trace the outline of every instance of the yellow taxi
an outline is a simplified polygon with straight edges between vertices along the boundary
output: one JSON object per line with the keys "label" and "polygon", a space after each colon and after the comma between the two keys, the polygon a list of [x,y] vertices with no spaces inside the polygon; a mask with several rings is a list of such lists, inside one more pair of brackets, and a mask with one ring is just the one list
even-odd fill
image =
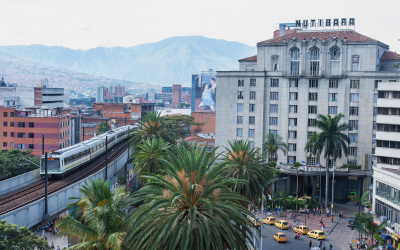
{"label": "yellow taxi", "polygon": [[289,227],[289,223],[287,221],[283,220],[278,220],[280,221],[275,222],[275,226],[278,228],[283,229],[288,229]]}
{"label": "yellow taxi", "polygon": [[286,238],[285,234],[281,232],[277,232],[279,233],[274,234],[274,241],[275,239],[278,243],[281,242],[286,242],[287,239]]}
{"label": "yellow taxi", "polygon": [[262,221],[263,221],[264,224],[273,225],[275,223],[276,219],[273,217],[264,217]]}
{"label": "yellow taxi", "polygon": [[309,196],[301,196],[303,197],[299,197],[298,200],[311,200],[311,197]]}
{"label": "yellow taxi", "polygon": [[249,219],[252,223],[253,225],[258,226],[259,226],[259,221],[257,221],[257,223],[255,218],[249,218]]}
{"label": "yellow taxi", "polygon": [[311,238],[314,238],[318,240],[322,240],[325,239],[325,235],[323,231],[319,230],[314,230],[312,231],[307,233],[307,236]]}
{"label": "yellow taxi", "polygon": [[297,233],[299,231],[303,234],[307,234],[309,231],[308,227],[306,226],[297,226],[292,229]]}

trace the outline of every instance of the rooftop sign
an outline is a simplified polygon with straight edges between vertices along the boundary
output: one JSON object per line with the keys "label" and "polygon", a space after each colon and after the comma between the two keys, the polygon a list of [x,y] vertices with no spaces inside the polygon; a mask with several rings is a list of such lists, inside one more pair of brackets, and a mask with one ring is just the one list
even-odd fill
{"label": "rooftop sign", "polygon": [[301,20],[296,20],[295,25],[296,28],[316,28],[314,29],[321,28],[332,28],[334,29],[335,27],[340,28],[347,28],[354,27],[355,25],[355,18],[344,18],[338,19],[340,18],[336,18],[332,19],[321,19]]}

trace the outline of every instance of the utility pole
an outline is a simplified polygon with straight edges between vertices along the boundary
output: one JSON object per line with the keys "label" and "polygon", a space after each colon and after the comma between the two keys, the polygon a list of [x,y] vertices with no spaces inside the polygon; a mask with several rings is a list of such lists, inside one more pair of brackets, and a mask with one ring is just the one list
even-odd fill
{"label": "utility pole", "polygon": [[334,204],[333,206],[334,202],[334,175],[335,171],[334,171],[335,169],[333,165],[332,171],[333,171],[332,186],[332,197],[331,212],[331,217],[333,221],[333,208]]}
{"label": "utility pole", "polygon": [[126,116],[125,119],[125,127],[127,125],[126,122]]}
{"label": "utility pole", "polygon": [[105,180],[107,180],[107,169],[108,163],[107,159],[108,157],[107,152],[108,154],[107,150],[108,152],[108,139],[107,139],[108,137],[106,136],[106,149],[105,156],[106,154],[105,163],[106,163],[105,166],[106,164],[105,169]]}
{"label": "utility pole", "polygon": [[44,133],[42,136],[42,155],[44,155]]}
{"label": "utility pole", "polygon": [[83,134],[82,132],[83,136],[83,140],[82,141],[86,140],[84,139],[85,133],[84,135],[85,129],[84,125],[83,128]]}
{"label": "utility pole", "polygon": [[50,217],[48,211],[48,154],[46,151],[45,156],[45,213],[43,217],[43,219],[49,219]]}

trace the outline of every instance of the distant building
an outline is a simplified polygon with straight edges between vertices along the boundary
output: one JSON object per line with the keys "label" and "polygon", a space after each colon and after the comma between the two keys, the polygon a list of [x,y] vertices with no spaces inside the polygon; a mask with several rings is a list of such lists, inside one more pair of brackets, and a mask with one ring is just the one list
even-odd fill
{"label": "distant building", "polygon": [[42,137],[44,134],[44,148],[45,152],[49,152],[70,146],[70,115],[68,110],[53,109],[49,110],[44,110],[38,109],[34,110],[21,108],[0,108],[0,123],[2,134],[0,149],[33,149],[33,156],[40,157],[42,154]]}
{"label": "distant building", "polygon": [[126,95],[128,96],[124,96],[123,99],[123,103],[140,103],[140,97],[136,97],[131,95]]}
{"label": "distant building", "polygon": [[181,85],[173,85],[172,90],[173,88],[172,93],[172,107],[175,108],[179,107],[179,103],[180,104],[182,99],[181,94]]}
{"label": "distant building", "polygon": [[123,103],[123,98],[126,94],[125,93],[125,87],[123,86],[110,86],[106,87],[102,86],[97,88],[96,98],[96,102],[116,103]]}
{"label": "distant building", "polygon": [[42,87],[0,87],[0,105],[7,107],[31,107],[35,106],[38,107],[59,108],[64,107],[65,99],[64,93],[65,93],[63,88],[48,88],[44,86]]}
{"label": "distant building", "polygon": [[70,123],[70,146],[74,145],[81,142],[81,133],[82,119],[80,116],[72,115],[71,114]]}
{"label": "distant building", "polygon": [[113,103],[97,103],[97,102],[93,104],[93,109],[97,111],[100,111],[103,117],[118,118],[126,118],[129,120],[136,120],[140,118],[141,116],[141,104],[139,103],[121,103],[117,104]]}

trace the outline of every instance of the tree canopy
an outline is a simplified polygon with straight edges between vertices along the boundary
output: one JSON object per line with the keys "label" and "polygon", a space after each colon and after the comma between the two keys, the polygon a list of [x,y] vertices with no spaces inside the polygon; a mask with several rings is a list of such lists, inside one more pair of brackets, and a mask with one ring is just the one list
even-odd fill
{"label": "tree canopy", "polygon": [[110,130],[111,128],[105,120],[104,122],[103,122],[99,125],[98,132],[100,134],[102,134]]}
{"label": "tree canopy", "polygon": [[0,249],[15,250],[35,250],[33,249],[42,250],[51,250],[48,243],[45,239],[41,237],[39,238],[28,229],[24,226],[19,227],[15,224],[9,224],[4,220],[0,220]]}
{"label": "tree canopy", "polygon": [[18,175],[37,169],[39,167],[32,163],[26,160],[21,157],[22,156],[35,163],[40,166],[40,160],[32,155],[32,149],[23,150],[13,149],[8,150],[4,149],[0,151],[0,181],[17,176]]}
{"label": "tree canopy", "polygon": [[174,134],[175,135],[175,139],[181,139],[187,137],[185,136],[191,132],[189,131],[188,130],[189,126],[202,126],[205,124],[203,123],[199,123],[194,121],[195,117],[188,115],[176,115],[174,116],[167,116],[164,118],[170,129]]}

